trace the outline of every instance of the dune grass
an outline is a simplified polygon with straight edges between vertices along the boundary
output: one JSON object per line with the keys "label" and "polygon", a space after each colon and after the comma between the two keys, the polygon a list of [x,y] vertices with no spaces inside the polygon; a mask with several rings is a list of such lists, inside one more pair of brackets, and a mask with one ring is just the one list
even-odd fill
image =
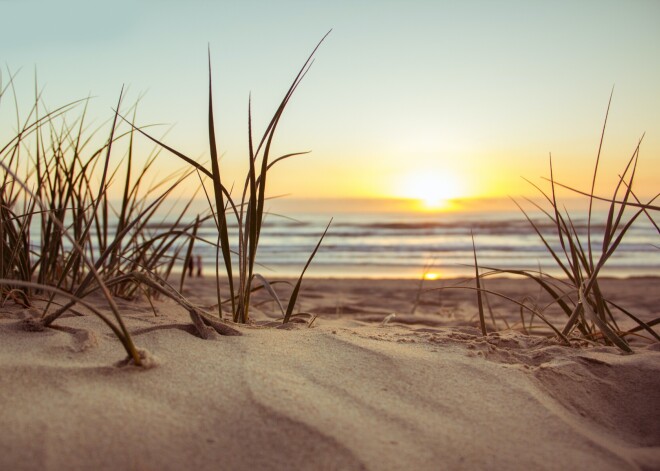
{"label": "dune grass", "polygon": [[[265,215],[267,174],[275,164],[302,153],[288,154],[272,158],[271,147],[278,124],[291,97],[312,64],[312,59],[324,36],[298,73],[259,141],[253,139],[251,103],[248,108],[249,169],[241,195],[232,195],[221,175],[215,135],[209,53],[209,110],[208,123],[211,170],[163,144],[162,140],[133,125],[137,118],[137,105],[124,110],[122,89],[105,139],[95,145],[103,126],[91,131],[86,121],[88,99],[71,103],[51,111],[46,108],[38,91],[26,117],[21,119],[16,98],[16,134],[0,151],[0,301],[12,300],[28,308],[38,298],[44,306],[41,317],[25,319],[22,324],[26,330],[44,330],[77,304],[84,306],[106,324],[120,341],[132,363],[145,366],[145,352],[136,347],[117,307],[115,297],[132,299],[141,294],[169,297],[186,309],[198,334],[205,339],[215,335],[240,335],[239,331],[223,322],[222,311],[224,304],[231,304],[231,321],[248,323],[251,293],[263,288],[276,300],[281,310],[283,324],[292,319],[304,275],[330,226],[326,227],[294,286],[285,309],[268,279],[255,271],[261,228]],[[220,297],[220,268],[216,263],[219,318],[214,317],[182,296],[186,273],[183,268],[176,290],[171,281],[175,266],[186,267],[197,242],[206,242],[198,237],[199,227],[211,219],[219,231],[216,246],[218,260],[222,260],[230,292],[225,300]],[[187,221],[191,202],[198,195],[192,194],[179,213],[160,216],[173,190],[191,175],[199,176],[211,211]],[[164,149],[176,155],[192,166],[148,186],[144,184]],[[141,169],[135,170],[135,137],[139,132],[157,144]],[[112,315],[108,317],[84,299],[97,291],[103,296]],[[9,83],[0,87],[0,104],[10,91],[15,98],[14,77],[11,73]],[[119,189],[122,198],[114,202],[110,196],[110,187]],[[229,217],[236,219],[237,234],[230,234]],[[207,177],[214,187],[208,193],[204,184]],[[73,111],[81,108],[80,114],[72,117]]]}
{"label": "dune grass", "polygon": [[[122,320],[114,300],[116,296],[131,299],[143,291],[138,274],[161,278],[169,277],[182,249],[190,238],[190,224],[182,222],[188,206],[172,222],[157,219],[158,210],[168,196],[191,172],[179,172],[145,188],[142,183],[158,156],[157,148],[146,160],[144,167],[136,173],[133,167],[134,129],[121,131],[118,111],[111,121],[108,136],[101,145],[94,146],[99,129],[89,132],[85,121],[88,99],[70,104],[48,112],[38,94],[24,121],[17,112],[17,135],[0,149],[0,297],[13,300],[30,307],[33,298],[46,296],[42,318],[25,320],[25,327],[30,330],[43,330],[76,304],[89,305],[83,298],[100,291],[113,315],[111,319],[92,309],[114,332],[135,364],[140,365],[143,360]],[[122,185],[122,199],[114,205],[109,196],[109,188],[118,182]],[[71,121],[71,114],[76,106],[83,106],[82,112]],[[124,156],[116,157],[119,144],[123,144]],[[122,91],[116,108],[121,109],[123,97]],[[2,88],[3,96],[11,88]]]}
{"label": "dune grass", "polygon": [[[255,141],[252,125],[252,103],[248,101],[248,156],[249,170],[239,195],[233,195],[229,184],[221,171],[215,132],[210,49],[209,54],[208,125],[209,150],[211,165],[209,169],[133,124],[133,128],[152,141],[187,163],[203,177],[210,179],[213,191],[205,194],[217,229],[216,260],[217,302],[220,318],[223,314],[222,307],[229,303],[233,322],[246,324],[249,320],[250,303],[256,279],[273,296],[282,310],[282,320],[285,324],[291,319],[305,272],[319,248],[329,228],[330,222],[325,229],[296,282],[285,311],[266,277],[254,271],[263,221],[266,214],[266,192],[268,175],[273,166],[289,158],[302,155],[308,152],[296,152],[273,157],[271,153],[271,147],[280,121],[291,98],[312,65],[314,55],[327,36],[329,31],[315,47],[297,74],[260,138]],[[225,301],[221,295],[220,259],[228,285],[228,293]],[[236,221],[236,234],[230,234],[229,217]],[[202,186],[207,190],[202,179]]]}
{"label": "dune grass", "polygon": [[[233,196],[221,176],[214,126],[211,67],[209,50],[209,106],[208,125],[211,166],[210,170],[164,144],[162,140],[133,125],[137,118],[137,104],[123,111],[124,92],[122,88],[106,137],[98,146],[100,128],[90,132],[86,120],[89,99],[71,103],[51,111],[46,108],[38,91],[26,117],[21,119],[12,74],[8,84],[0,84],[0,104],[11,92],[16,109],[16,134],[0,150],[0,301],[12,300],[28,308],[38,298],[45,304],[41,318],[28,318],[22,323],[27,330],[44,330],[76,304],[85,306],[111,329],[134,364],[144,365],[144,353],[135,346],[116,305],[115,297],[132,299],[141,294],[169,297],[187,309],[199,336],[207,338],[215,332],[224,335],[241,335],[222,320],[222,307],[231,304],[231,320],[241,323],[249,322],[250,298],[254,290],[264,289],[276,300],[282,312],[282,323],[288,323],[293,315],[303,277],[330,226],[326,227],[294,286],[285,309],[271,283],[255,270],[260,235],[265,214],[267,174],[276,163],[305,152],[272,157],[271,148],[277,127],[291,97],[312,64],[312,59],[324,36],[305,62],[281,102],[260,140],[253,139],[251,106],[248,106],[249,169],[241,195]],[[215,318],[182,296],[187,270],[182,270],[177,290],[170,282],[175,266],[187,266],[197,242],[207,242],[197,237],[199,227],[212,219],[218,231],[217,258],[222,260],[229,289],[227,299],[220,296],[221,275],[216,263],[219,318]],[[193,174],[200,177],[211,211],[186,222],[190,205],[197,194],[192,195],[179,213],[158,219],[165,202],[180,183]],[[192,166],[146,187],[144,183],[165,148]],[[135,138],[138,132],[158,144],[136,172]],[[84,299],[95,291],[103,295],[112,314],[109,318]],[[122,185],[118,202],[111,200],[109,189],[118,183]],[[236,219],[238,234],[230,234],[229,217]],[[207,177],[214,187],[208,192],[204,184]],[[230,240],[237,240],[237,249],[230,249]],[[82,108],[80,114],[71,118],[73,110]]]}
{"label": "dune grass", "polygon": [[[477,294],[481,331],[486,334],[482,297],[489,294],[505,298],[519,306],[521,312],[526,311],[543,321],[561,339],[567,344],[577,334],[577,338],[614,345],[624,352],[633,352],[625,337],[642,329],[659,342],[660,337],[650,326],[622,307],[610,300],[599,284],[599,274],[623,241],[628,230],[641,217],[648,218],[660,235],[660,230],[654,220],[651,213],[660,209],[653,204],[658,195],[642,204],[633,191],[633,187],[642,138],[638,143],[619,178],[611,197],[602,197],[595,194],[596,181],[609,110],[609,103],[593,172],[590,191],[581,191],[555,181],[551,155],[550,164],[549,191],[544,191],[535,184],[547,206],[526,200],[551,221],[555,233],[545,233],[519,203],[514,201],[525,217],[560,271],[561,277],[552,276],[539,270],[515,270],[498,267],[478,266],[475,247],[476,288],[462,287],[475,290]],[[515,300],[483,288],[480,283],[483,278],[499,275],[512,275],[525,277],[535,281],[543,289],[568,318],[563,326],[554,326],[543,315],[544,308]],[[558,187],[586,196],[589,200],[586,238],[577,231],[570,214],[557,199]],[[593,217],[593,204],[595,200],[607,202],[608,206],[604,229],[598,241]],[[617,323],[615,313],[628,317],[638,325],[633,330],[623,331]],[[551,243],[553,237],[559,241],[559,249]]]}
{"label": "dune grass", "polygon": [[[17,111],[15,136],[0,149],[0,298],[29,307],[37,296],[46,297],[42,317],[23,322],[26,329],[41,330],[48,327],[76,304],[85,306],[111,329],[134,364],[142,365],[146,356],[134,343],[117,307],[115,298],[135,299],[140,293],[171,298],[187,310],[199,335],[207,339],[215,333],[238,336],[241,332],[224,322],[224,307],[234,323],[249,323],[253,292],[262,288],[277,303],[283,324],[292,320],[304,276],[332,222],[324,229],[294,285],[286,306],[279,298],[272,282],[258,271],[258,250],[266,209],[268,175],[274,166],[305,151],[273,156],[271,150],[278,126],[292,97],[311,66],[326,33],[301,67],[260,137],[253,135],[251,99],[248,103],[247,124],[249,170],[236,193],[221,169],[215,129],[210,51],[209,55],[208,124],[209,168],[164,143],[143,126],[137,126],[137,106],[125,108],[121,91],[105,140],[95,146],[103,127],[90,131],[86,120],[88,100],[82,100],[48,111],[37,92],[31,109],[22,120]],[[550,156],[549,192],[535,185],[544,199],[544,205],[527,200],[552,222],[553,233],[545,233],[520,204],[516,203],[562,274],[556,277],[540,271],[489,267],[479,265],[475,238],[472,236],[476,287],[462,287],[476,291],[481,333],[488,334],[484,309],[488,295],[502,296],[520,308],[523,330],[531,330],[532,319],[539,318],[567,345],[575,338],[615,345],[624,352],[632,352],[626,337],[642,330],[660,342],[660,336],[651,328],[658,320],[646,324],[623,307],[611,301],[598,282],[601,271],[623,241],[628,230],[641,217],[647,218],[660,231],[651,214],[660,209],[652,200],[642,203],[633,190],[641,139],[625,167],[611,196],[603,197],[594,193],[609,110],[608,106],[589,192],[571,188],[556,181]],[[187,270],[183,269],[177,284],[172,282],[175,266],[187,266],[197,243],[209,243],[198,236],[199,228],[211,220],[217,229],[216,254],[217,318],[204,311],[182,296]],[[543,315],[547,307],[510,298],[486,288],[484,278],[499,275],[516,275],[534,280],[567,317],[564,325],[556,326]],[[209,213],[188,217],[192,194],[179,213],[158,219],[165,203],[184,180],[196,175],[209,205]],[[571,215],[556,198],[559,186],[589,198],[587,235],[578,234]],[[186,170],[170,175],[147,187],[144,182],[162,158],[165,150],[189,165]],[[135,168],[135,139],[141,134],[157,145],[140,169]],[[592,219],[594,202],[598,200],[609,204],[603,232],[598,234]],[[112,315],[108,317],[84,299],[94,293],[102,294]],[[635,321],[637,327],[623,331],[617,323],[617,313]],[[0,84],[0,104],[13,89],[14,75],[7,85]],[[118,186],[121,197],[115,204],[109,190]],[[418,306],[424,275],[412,311]],[[72,111],[82,108],[81,112],[71,120]],[[526,325],[524,311],[532,315]],[[228,293],[220,290],[226,280]]]}

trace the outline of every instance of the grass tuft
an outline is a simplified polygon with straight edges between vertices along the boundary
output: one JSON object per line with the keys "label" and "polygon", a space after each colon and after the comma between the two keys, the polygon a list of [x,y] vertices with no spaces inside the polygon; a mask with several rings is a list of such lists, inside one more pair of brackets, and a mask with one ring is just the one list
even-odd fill
{"label": "grass tuft", "polygon": [[[191,172],[175,174],[145,189],[143,183],[159,152],[149,155],[143,168],[136,173],[133,167],[133,129],[122,130],[118,111],[114,112],[106,139],[99,138],[100,127],[90,132],[86,123],[88,100],[79,101],[49,111],[35,91],[35,101],[25,118],[21,119],[16,101],[16,135],[0,148],[0,301],[12,300],[27,307],[38,294],[48,295],[41,318],[33,321],[32,331],[49,327],[77,304],[85,305],[108,325],[122,344],[132,362],[141,365],[140,350],[135,346],[116,305],[114,297],[133,298],[145,289],[138,277],[126,278],[125,273],[137,273],[162,278],[169,277],[180,252],[191,236],[190,225],[182,222],[187,206],[174,222],[157,219],[159,210],[167,197]],[[95,292],[102,293],[112,314],[108,317],[89,307],[84,298]],[[122,199],[117,203],[110,200],[109,189],[118,183],[122,185]],[[14,84],[13,75],[10,84],[0,90],[3,96]],[[121,108],[124,96],[122,89],[116,110]],[[71,119],[74,110],[82,105],[82,112]],[[136,106],[128,109],[135,116]],[[123,150],[124,156],[116,157]]]}
{"label": "grass tuft", "polygon": [[[518,305],[523,316],[523,311],[531,311],[532,318],[537,317],[547,324],[564,343],[570,343],[571,338],[597,340],[609,345],[614,345],[624,352],[631,354],[632,350],[625,337],[642,330],[652,335],[656,340],[660,339],[650,326],[608,298],[599,285],[599,277],[603,269],[622,242],[628,231],[640,216],[645,216],[660,231],[652,216],[653,212],[660,209],[652,204],[658,195],[643,204],[632,191],[642,139],[638,143],[627,163],[610,197],[596,196],[595,190],[600,158],[611,101],[610,97],[589,191],[585,192],[555,181],[551,155],[549,164],[550,176],[547,180],[550,185],[549,193],[532,184],[542,195],[546,206],[527,200],[551,222],[552,232],[546,233],[542,228],[518,202],[514,201],[564,277],[555,277],[541,271],[508,269],[478,265],[475,247],[474,257],[476,288],[464,287],[450,287],[454,289],[475,289],[477,294],[481,332],[486,335],[481,294],[487,293],[502,297]],[[536,282],[542,290],[549,294],[553,301],[567,317],[566,323],[559,327],[553,325],[542,315],[545,308],[514,300],[502,294],[490,291],[481,286],[480,281],[487,276],[512,275],[526,277]],[[557,186],[589,198],[586,240],[576,229],[570,213],[558,202],[556,192]],[[597,240],[592,215],[595,200],[607,202],[607,215],[601,240]],[[621,331],[614,315],[618,312],[638,324],[633,330]],[[558,242],[558,247],[552,244],[553,236]],[[528,330],[523,317],[523,330]],[[480,274],[479,268],[489,270]]]}
{"label": "grass tuft", "polygon": [[[263,220],[266,214],[265,208],[267,179],[272,167],[286,159],[307,153],[303,152],[290,153],[273,158],[271,148],[279,123],[292,96],[313,63],[313,56],[327,36],[329,31],[316,46],[299,71],[259,140],[255,141],[252,126],[252,102],[248,101],[248,157],[249,169],[240,196],[233,196],[220,167],[215,130],[210,52],[209,50],[208,129],[211,170],[132,124],[135,130],[190,165],[202,176],[211,180],[213,187],[213,195],[206,194],[218,233],[216,248],[216,275],[219,317],[223,317],[222,306],[226,304],[221,295],[220,264],[228,285],[227,298],[231,307],[231,319],[237,323],[247,323],[250,319],[250,304],[255,278],[278,303],[281,303],[264,277],[255,273],[255,268]],[[317,251],[328,229],[326,228],[294,287],[282,322],[287,323],[291,318],[304,274]],[[235,220],[236,226],[228,224],[230,216]],[[236,233],[230,233],[230,227],[236,227]],[[207,191],[202,181],[202,187]]]}

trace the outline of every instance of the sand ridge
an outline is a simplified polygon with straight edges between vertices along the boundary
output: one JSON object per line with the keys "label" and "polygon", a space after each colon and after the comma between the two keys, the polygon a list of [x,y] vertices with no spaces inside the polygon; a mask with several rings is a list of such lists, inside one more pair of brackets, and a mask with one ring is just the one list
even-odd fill
{"label": "sand ridge", "polygon": [[[31,314],[6,304],[0,316],[0,469],[423,469],[657,469],[660,460],[660,388],[660,352],[656,344],[639,342],[634,355],[622,355],[613,347],[567,347],[552,339],[506,330],[483,337],[474,326],[399,322],[396,317],[385,326],[356,314],[321,314],[310,329],[301,323],[290,329],[242,327],[242,336],[202,340],[186,329],[187,314],[171,302],[158,302],[158,318],[144,305],[124,304],[124,316],[138,346],[147,350],[157,361],[155,369],[115,366],[124,357],[120,344],[95,316],[69,315],[42,332],[25,332],[17,327],[21,318]],[[384,293],[393,291],[392,284],[373,281],[350,284],[364,293],[355,308],[372,313],[396,306],[396,292],[388,306]],[[310,281],[307,288],[318,295],[304,298],[307,307],[337,304],[327,281]],[[431,308],[418,316],[433,319]],[[209,295],[204,284],[199,301]]]}

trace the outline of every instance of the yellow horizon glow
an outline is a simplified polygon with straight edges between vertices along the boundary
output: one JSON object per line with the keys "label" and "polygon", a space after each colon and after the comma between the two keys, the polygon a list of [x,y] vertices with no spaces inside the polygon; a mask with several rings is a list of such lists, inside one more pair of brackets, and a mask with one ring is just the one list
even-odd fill
{"label": "yellow horizon glow", "polygon": [[440,173],[419,171],[414,171],[402,177],[394,196],[400,198],[415,200],[419,202],[417,210],[426,211],[446,211],[451,210],[454,206],[453,201],[468,196],[469,192],[463,179],[456,174],[444,172]]}

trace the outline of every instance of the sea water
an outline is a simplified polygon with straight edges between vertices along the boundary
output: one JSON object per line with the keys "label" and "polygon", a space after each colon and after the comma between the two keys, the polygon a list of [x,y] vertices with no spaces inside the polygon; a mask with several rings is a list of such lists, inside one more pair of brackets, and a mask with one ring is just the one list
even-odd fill
{"label": "sea water", "polygon": [[[332,223],[305,276],[326,277],[417,278],[424,276],[438,278],[474,276],[473,236],[480,273],[490,268],[541,271],[554,275],[562,275],[562,271],[529,221],[519,212],[452,212],[435,214],[416,212],[386,212],[288,213],[286,217],[270,214],[265,217],[259,242],[255,272],[269,278],[298,277],[332,217]],[[641,215],[628,230],[620,245],[601,271],[601,276],[660,276],[660,233],[645,215]],[[194,246],[193,255],[202,257],[205,274],[211,275],[215,270],[216,250],[217,230],[212,220],[207,220],[198,230],[198,240]],[[567,265],[555,225],[545,214],[528,213],[547,242]],[[591,239],[594,262],[600,257],[607,213],[593,213],[591,224]],[[581,244],[586,250],[588,243],[588,215],[585,211],[571,214],[571,220]],[[147,237],[156,236],[159,232],[170,230],[172,221],[166,221],[147,225]],[[237,225],[230,220],[229,227],[235,266],[237,246]],[[32,244],[36,248],[40,244],[33,237],[40,232],[34,227]],[[116,224],[110,222],[109,234],[116,233]],[[177,271],[183,270],[183,260],[176,260]],[[187,246],[178,252],[179,258],[185,255]],[[187,244],[187,239],[181,237],[180,244]],[[169,254],[175,256],[175,245]],[[221,271],[225,266],[220,259]]]}
{"label": "sea water", "polygon": [[[538,270],[555,275],[561,274],[561,270],[532,226],[520,212],[458,213],[431,214],[417,213],[344,213],[334,214],[332,224],[307,272],[307,276],[328,277],[373,277],[384,278],[432,276],[436,277],[474,276],[473,234],[479,266],[515,270]],[[287,217],[269,216],[265,219],[259,244],[256,271],[269,276],[299,276],[332,215],[301,213]],[[621,244],[600,273],[604,276],[633,276],[660,275],[660,244],[658,231],[643,214],[628,230]],[[550,245],[567,263],[554,224],[542,213],[531,213],[531,217]],[[591,240],[595,262],[601,255],[606,213],[592,215]],[[588,242],[588,214],[571,214],[572,223],[585,250]],[[196,244],[195,253],[203,258],[205,266],[210,267],[215,263],[215,247],[207,244]],[[210,222],[199,230],[200,237],[216,241],[217,231]]]}

